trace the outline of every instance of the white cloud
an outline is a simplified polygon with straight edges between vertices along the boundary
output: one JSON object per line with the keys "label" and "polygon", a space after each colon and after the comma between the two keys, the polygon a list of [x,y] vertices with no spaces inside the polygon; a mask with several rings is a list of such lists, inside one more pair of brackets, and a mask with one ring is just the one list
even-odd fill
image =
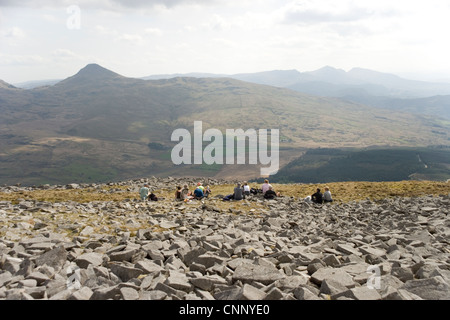
{"label": "white cloud", "polygon": [[41,56],[37,55],[18,55],[4,54],[0,54],[0,64],[6,66],[30,66],[47,62],[46,59]]}
{"label": "white cloud", "polygon": [[222,17],[218,14],[214,14],[209,20],[208,22],[203,25],[206,27],[215,30],[220,31],[225,30],[229,30],[232,26],[230,22]]}
{"label": "white cloud", "polygon": [[113,30],[102,25],[96,25],[94,29],[100,35],[116,35],[117,33],[118,32],[114,31]]}
{"label": "white cloud", "polygon": [[141,46],[146,44],[146,38],[149,36],[155,36],[160,37],[164,34],[160,29],[156,28],[146,28],[142,31],[140,33],[136,33],[120,32],[114,29],[108,28],[101,25],[98,25],[94,27],[96,33],[102,37],[110,38],[117,42],[127,42],[125,43]]}
{"label": "white cloud", "polygon": [[76,5],[82,8],[117,11],[141,9],[160,7],[171,8],[184,5],[211,5],[223,2],[226,0],[79,0],[75,1],[71,0],[62,0],[58,1],[52,0],[0,0],[0,7],[40,8],[52,8],[67,7],[72,5]]}
{"label": "white cloud", "polygon": [[198,31],[198,28],[195,26],[190,25],[186,25],[183,27],[183,31],[184,30],[188,32],[193,32]]}
{"label": "white cloud", "polygon": [[357,21],[372,16],[373,12],[365,8],[356,5],[352,2],[346,1],[332,1],[326,0],[320,1],[305,0],[303,1],[299,1],[288,4],[285,8],[285,23],[302,24],[335,22],[344,22]]}
{"label": "white cloud", "polygon": [[75,59],[80,57],[72,51],[68,49],[61,49],[61,48],[52,52],[52,56],[55,58],[57,58],[63,60],[70,60]]}
{"label": "white cloud", "polygon": [[145,34],[148,35],[157,36],[159,37],[163,35],[162,29],[161,31],[159,28],[146,28],[144,31]]}
{"label": "white cloud", "polygon": [[42,15],[42,19],[44,19],[44,20],[52,23],[56,23],[60,22],[60,19],[54,15],[50,14],[46,14],[48,13]]}
{"label": "white cloud", "polygon": [[0,34],[2,37],[9,38],[23,38],[25,37],[25,33],[21,28],[17,27],[12,27],[1,31]]}
{"label": "white cloud", "polygon": [[71,57],[75,56],[75,52],[74,54],[71,50],[65,49],[58,49],[53,52],[54,57],[55,56],[62,57]]}
{"label": "white cloud", "polygon": [[234,41],[229,39],[223,38],[213,38],[211,41],[215,44],[219,45],[223,48],[224,47],[233,48],[237,48],[239,45]]}
{"label": "white cloud", "polygon": [[123,41],[136,45],[140,45],[144,44],[144,39],[141,35],[137,34],[131,34],[125,33],[120,35],[115,39],[119,41]]}

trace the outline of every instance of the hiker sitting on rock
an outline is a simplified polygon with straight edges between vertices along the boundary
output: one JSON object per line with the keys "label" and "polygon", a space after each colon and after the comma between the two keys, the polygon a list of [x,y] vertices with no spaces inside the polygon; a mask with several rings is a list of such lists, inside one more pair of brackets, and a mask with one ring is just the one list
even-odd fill
{"label": "hiker sitting on rock", "polygon": [[182,190],[181,186],[177,186],[177,189],[175,193],[175,200],[182,201],[183,199],[182,194]]}
{"label": "hiker sitting on rock", "polygon": [[199,187],[197,187],[194,191],[194,199],[200,200],[201,199],[204,197],[204,194],[201,188]]}
{"label": "hiker sitting on rock", "polygon": [[277,197],[281,196],[281,193],[279,192],[277,193],[274,191],[272,186],[269,186],[269,188],[264,194],[264,198],[267,199],[275,199]]}
{"label": "hiker sitting on rock", "polygon": [[209,185],[207,185],[204,190],[204,196],[207,197],[212,193],[212,192]]}
{"label": "hiker sitting on rock", "polygon": [[272,186],[269,184],[269,180],[267,179],[265,179],[263,184],[262,184],[261,188],[263,195],[270,189],[268,188]]}
{"label": "hiker sitting on rock", "polygon": [[234,189],[233,199],[236,200],[243,200],[245,197],[244,193],[244,189],[242,188],[240,183],[238,183],[236,187]]}
{"label": "hiker sitting on rock", "polygon": [[313,203],[322,204],[323,202],[323,194],[322,194],[320,189],[318,187],[316,192],[316,194],[315,192],[312,196],[311,194],[311,200]]}
{"label": "hiker sitting on rock", "polygon": [[197,188],[200,188],[204,194],[205,188],[202,184],[203,183],[199,182],[197,184]]}
{"label": "hiker sitting on rock", "polygon": [[149,193],[149,186],[150,185],[146,184],[142,187],[141,187],[139,191],[141,201],[142,200],[147,200]]}
{"label": "hiker sitting on rock", "polygon": [[249,196],[250,194],[250,187],[246,181],[245,181],[243,185],[244,195]]}
{"label": "hiker sitting on rock", "polygon": [[332,196],[330,191],[329,187],[325,187],[325,191],[323,195],[323,199],[324,203],[328,203],[333,202]]}
{"label": "hiker sitting on rock", "polygon": [[187,185],[184,185],[183,189],[181,191],[181,196],[182,200],[187,201],[188,201],[193,198],[193,197],[190,191],[189,190]]}

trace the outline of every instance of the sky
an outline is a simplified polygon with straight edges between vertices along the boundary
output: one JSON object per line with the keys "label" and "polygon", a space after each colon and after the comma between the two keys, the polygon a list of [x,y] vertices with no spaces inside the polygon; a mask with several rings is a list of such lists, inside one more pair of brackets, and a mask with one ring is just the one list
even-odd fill
{"label": "sky", "polygon": [[304,72],[330,66],[347,71],[355,67],[364,68],[421,80],[450,80],[450,42],[447,37],[450,27],[450,1],[438,0],[263,0],[78,0],[0,0],[0,79],[13,84],[32,80],[63,79],[73,75],[89,63],[95,63],[127,77],[144,77],[148,75],[198,72],[226,74],[247,73],[274,70],[296,70]]}

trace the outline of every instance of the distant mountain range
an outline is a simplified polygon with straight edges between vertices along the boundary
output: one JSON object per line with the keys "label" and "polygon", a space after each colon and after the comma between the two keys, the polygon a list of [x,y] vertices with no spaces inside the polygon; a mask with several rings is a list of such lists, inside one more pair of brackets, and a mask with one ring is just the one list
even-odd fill
{"label": "distant mountain range", "polygon": [[424,114],[450,119],[450,83],[437,83],[404,79],[395,75],[359,68],[354,68],[347,72],[328,66],[315,71],[302,73],[296,70],[281,70],[253,73],[231,75],[194,73],[182,75],[156,75],[147,77],[143,79],[165,79],[184,76],[193,77],[228,77],[249,82],[287,88],[300,92],[313,95],[327,97],[337,97],[375,107],[384,108],[391,110]]}
{"label": "distant mountain range", "polygon": [[254,73],[236,74],[232,75],[196,73],[167,75],[154,75],[142,78],[148,80],[166,79],[176,77],[226,77],[249,82],[293,89],[300,92],[322,96],[344,97],[354,95],[360,95],[385,96],[397,98],[419,98],[437,95],[450,95],[450,83],[437,83],[404,79],[395,75],[370,70],[361,68],[354,68],[347,72],[343,70],[327,66],[318,70],[309,72],[300,72],[296,70],[278,70]]}
{"label": "distant mountain range", "polygon": [[[311,72],[300,72],[296,70],[277,70],[253,73],[246,73],[229,75],[225,74],[199,73],[153,75],[141,78],[145,80],[158,80],[182,77],[205,78],[230,78],[253,83],[285,88],[312,95],[327,97],[336,97],[371,106],[391,110],[436,116],[450,120],[450,83],[444,83],[410,80],[391,74],[360,68],[354,68],[347,72],[343,70],[327,66]],[[53,86],[61,80],[43,80],[19,83],[13,85],[20,88],[30,89],[42,86]]]}
{"label": "distant mountain range", "polygon": [[[282,167],[311,149],[322,148],[363,148],[373,146],[411,146],[448,145],[450,134],[450,123],[444,118],[415,114],[413,110],[421,107],[410,104],[399,107],[399,111],[376,108],[344,99],[306,94],[286,87],[296,83],[297,71],[276,71],[258,74],[240,75],[241,79],[203,75],[199,77],[169,77],[157,80],[128,78],[95,64],[89,64],[76,74],[53,85],[24,90],[0,81],[0,183],[13,184],[19,182],[26,184],[85,182],[100,182],[152,175],[159,176],[169,175],[230,177],[246,179],[256,178],[259,174],[259,165],[174,165],[169,155],[176,142],[170,140],[174,129],[184,128],[192,132],[194,121],[203,121],[203,130],[214,128],[223,132],[227,129],[280,129],[280,161]],[[300,77],[323,77],[334,72],[328,68],[314,74],[300,75]],[[257,85],[256,78],[267,83]],[[424,99],[426,103],[432,104],[434,100]],[[342,72],[334,73],[337,78]],[[275,81],[279,84],[268,84]]]}
{"label": "distant mountain range", "polygon": [[39,87],[47,86],[51,86],[61,81],[63,79],[50,79],[46,80],[40,80],[28,81],[19,83],[15,83],[14,86],[18,88],[27,89],[33,89]]}

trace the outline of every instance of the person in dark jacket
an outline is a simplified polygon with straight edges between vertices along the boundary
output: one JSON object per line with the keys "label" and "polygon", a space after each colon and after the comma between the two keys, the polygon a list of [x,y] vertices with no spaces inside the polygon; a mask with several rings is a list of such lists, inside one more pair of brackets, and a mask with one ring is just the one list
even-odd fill
{"label": "person in dark jacket", "polygon": [[313,203],[322,204],[323,202],[323,194],[322,194],[320,189],[318,188],[316,192],[317,193],[314,193],[311,197],[311,199]]}
{"label": "person in dark jacket", "polygon": [[175,193],[175,199],[179,201],[182,201],[183,199],[182,194],[182,190],[181,186],[177,186],[177,189]]}
{"label": "person in dark jacket", "polygon": [[264,198],[267,199],[273,199],[277,197],[279,195],[273,190],[272,186],[269,186],[268,190],[264,193]]}

